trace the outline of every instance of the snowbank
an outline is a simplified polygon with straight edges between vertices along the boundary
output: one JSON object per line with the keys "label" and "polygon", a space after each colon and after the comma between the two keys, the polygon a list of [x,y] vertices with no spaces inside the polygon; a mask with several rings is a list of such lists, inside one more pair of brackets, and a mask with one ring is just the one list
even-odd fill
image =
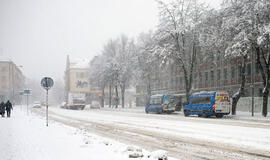
{"label": "snowbank", "polygon": [[[49,127],[45,127],[45,118],[37,116],[33,114],[29,114],[29,116],[23,111],[18,108],[14,110],[11,118],[0,118],[0,124],[1,128],[0,133],[1,140],[0,149],[1,160],[78,160],[76,159],[85,160],[123,160],[130,159],[131,155],[139,155],[140,159],[152,160],[155,158],[150,157],[151,153],[139,148],[135,146],[131,147],[113,140],[104,138],[87,132],[83,129],[77,129],[60,124],[53,121],[49,121]],[[132,150],[129,148],[137,148]]]}

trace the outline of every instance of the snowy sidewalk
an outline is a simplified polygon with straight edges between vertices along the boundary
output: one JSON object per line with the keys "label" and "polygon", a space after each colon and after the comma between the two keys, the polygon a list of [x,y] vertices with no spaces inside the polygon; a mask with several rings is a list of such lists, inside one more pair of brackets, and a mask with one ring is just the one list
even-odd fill
{"label": "snowy sidewalk", "polygon": [[[83,130],[68,127],[58,123],[50,121],[48,127],[45,126],[45,119],[32,114],[26,115],[25,111],[22,111],[18,108],[12,111],[11,118],[0,118],[0,150],[1,160],[74,160],[78,159],[83,160],[117,160],[128,159],[127,146],[112,140],[108,140],[99,136],[91,135]],[[151,160],[145,156],[143,159]],[[143,150],[144,155],[149,154],[144,151]]]}

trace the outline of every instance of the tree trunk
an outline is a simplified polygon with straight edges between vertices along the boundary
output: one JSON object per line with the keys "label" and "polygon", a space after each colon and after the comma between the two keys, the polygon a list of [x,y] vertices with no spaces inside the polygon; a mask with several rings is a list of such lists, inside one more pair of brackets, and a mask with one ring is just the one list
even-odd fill
{"label": "tree trunk", "polygon": [[268,55],[266,68],[266,72],[267,76],[266,83],[265,87],[263,91],[263,103],[262,114],[265,118],[267,115],[268,99],[269,94],[270,80],[270,55],[269,57],[270,51],[270,36],[268,33],[266,36],[267,43],[266,50],[266,54],[262,54],[264,55]]}
{"label": "tree trunk", "polygon": [[150,72],[147,76],[147,98],[146,96],[147,100],[147,101],[145,105],[150,103],[151,91],[151,81]]}
{"label": "tree trunk", "polygon": [[101,107],[104,108],[104,98],[105,94],[104,89],[105,91],[105,86],[103,86],[102,89],[101,103]]}
{"label": "tree trunk", "polygon": [[184,72],[185,83],[186,95],[186,100],[188,104],[190,100],[190,94],[189,83],[187,73],[185,73],[186,72],[184,69]]}
{"label": "tree trunk", "polygon": [[115,108],[118,108],[119,97],[118,94],[118,88],[116,84],[115,86],[115,95],[116,93],[115,102]]}
{"label": "tree trunk", "polygon": [[240,98],[244,93],[244,91],[246,80],[245,71],[247,59],[247,55],[243,56],[242,57],[241,71],[240,75],[241,73],[241,85],[237,93],[234,94],[232,98],[232,115],[236,115],[236,110],[237,104]]}
{"label": "tree trunk", "polygon": [[236,108],[238,101],[240,98],[240,88],[239,91],[235,94],[233,95],[232,100],[232,115],[236,115]]}
{"label": "tree trunk", "polygon": [[269,89],[269,82],[265,87],[263,91],[263,105],[262,110],[262,114],[265,118],[267,115],[267,109],[268,103]]}
{"label": "tree trunk", "polygon": [[112,94],[111,90],[111,88],[112,90],[111,85],[109,85],[109,108],[111,108],[111,96],[112,98],[111,94]]}
{"label": "tree trunk", "polygon": [[263,101],[262,114],[265,118],[267,115],[267,109],[268,103],[269,89],[270,85],[269,82],[270,74],[269,65],[269,61],[268,59],[268,64],[264,56],[264,52],[256,45],[255,45],[257,60],[258,67],[262,77],[264,86],[263,95]]}
{"label": "tree trunk", "polygon": [[121,84],[123,85],[120,85],[121,91],[122,105],[122,108],[124,108],[125,104],[125,84]]}

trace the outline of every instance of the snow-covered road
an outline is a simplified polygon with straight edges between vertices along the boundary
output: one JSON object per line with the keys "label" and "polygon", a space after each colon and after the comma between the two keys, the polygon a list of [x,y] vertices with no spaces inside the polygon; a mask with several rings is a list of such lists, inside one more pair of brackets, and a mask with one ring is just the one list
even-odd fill
{"label": "snow-covered road", "polygon": [[[67,126],[51,120],[48,127],[45,126],[45,117],[42,117],[36,114],[30,113],[27,115],[25,111],[15,107],[13,112],[11,118],[0,118],[0,160],[79,160],[128,160],[130,153],[136,152],[131,150],[135,146],[130,147],[126,145],[110,139],[105,138],[88,133],[85,130]],[[138,154],[144,154],[144,157],[140,159],[154,160],[154,153],[151,158],[147,157],[152,154],[139,148]]]}
{"label": "snow-covered road", "polygon": [[[182,114],[163,115],[149,114],[144,114],[143,109],[131,110],[120,110],[112,109],[92,110],[80,111],[68,110],[51,107],[50,112],[51,118],[58,121],[71,126],[85,129],[92,132],[126,143],[139,145],[151,150],[162,149],[168,151],[171,156],[183,159],[270,159],[270,123],[269,119],[242,119],[236,118],[232,119],[229,117],[221,119],[211,118],[206,119],[195,117],[183,117]],[[37,114],[42,112],[38,109]]]}

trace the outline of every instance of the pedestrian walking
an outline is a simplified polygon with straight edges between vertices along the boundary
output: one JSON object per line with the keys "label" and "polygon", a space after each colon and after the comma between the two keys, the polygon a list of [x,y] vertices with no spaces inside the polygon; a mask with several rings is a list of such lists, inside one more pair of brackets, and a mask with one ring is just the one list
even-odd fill
{"label": "pedestrian walking", "polygon": [[3,118],[5,115],[5,103],[2,101],[0,104],[0,114]]}
{"label": "pedestrian walking", "polygon": [[11,109],[13,110],[12,104],[11,104],[9,100],[8,100],[5,105],[7,113],[7,117],[10,117]]}

